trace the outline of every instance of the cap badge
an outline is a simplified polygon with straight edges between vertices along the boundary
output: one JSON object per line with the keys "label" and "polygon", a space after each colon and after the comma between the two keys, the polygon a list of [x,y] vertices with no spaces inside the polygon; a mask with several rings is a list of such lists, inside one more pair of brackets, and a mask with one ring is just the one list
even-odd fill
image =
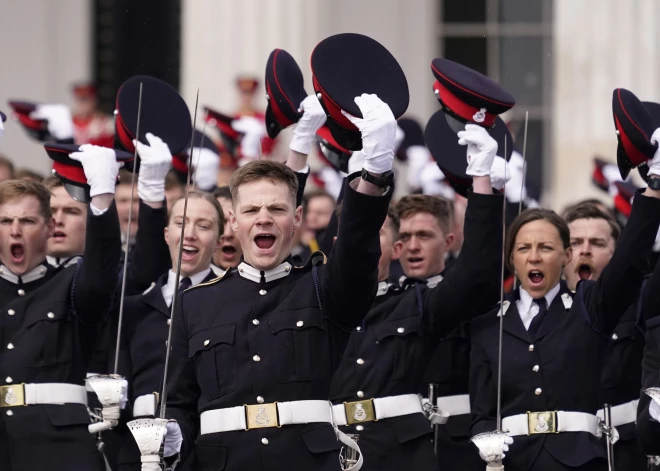
{"label": "cap badge", "polygon": [[478,123],[481,123],[485,121],[486,117],[486,111],[488,111],[484,108],[481,108],[480,110],[473,115],[473,120]]}

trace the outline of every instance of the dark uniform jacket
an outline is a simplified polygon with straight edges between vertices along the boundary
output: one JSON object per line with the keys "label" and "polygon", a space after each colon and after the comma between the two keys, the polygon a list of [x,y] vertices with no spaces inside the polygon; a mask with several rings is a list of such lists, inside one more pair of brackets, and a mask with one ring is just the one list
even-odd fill
{"label": "dark uniform jacket", "polygon": [[[502,364],[502,418],[532,412],[561,410],[595,414],[598,409],[602,366],[610,338],[624,312],[633,302],[641,286],[645,269],[645,258],[653,243],[660,219],[660,200],[639,196],[634,201],[631,217],[620,239],[614,255],[597,282],[583,281],[579,283],[570,309],[565,308],[562,298],[569,291],[563,286],[549,307],[535,338],[531,338],[520,317],[515,303],[511,304],[504,317]],[[498,309],[473,321],[471,327],[470,396],[473,419],[472,435],[495,430],[497,387],[499,322]],[[533,468],[536,459],[543,451],[565,466],[577,467],[604,456],[604,449],[597,438],[586,432],[543,434],[516,437],[504,463],[508,470],[523,471]]]}
{"label": "dark uniform jacket", "polygon": [[[163,297],[162,290],[168,279],[168,272],[159,278],[154,286],[142,294],[128,297],[125,304],[125,317],[123,330],[120,374],[126,377],[129,383],[129,401],[126,412],[127,418],[133,419],[132,409],[135,399],[143,395],[161,392],[170,319],[170,308]],[[123,424],[119,427],[122,438],[122,445],[118,461],[121,469],[140,469],[140,453],[131,432]],[[212,270],[201,283],[206,283],[217,277],[216,273]]]}
{"label": "dark uniform jacket", "polygon": [[[362,325],[352,333],[346,352],[332,382],[330,398],[334,404],[409,394],[416,394],[420,391],[424,376],[433,351],[439,339],[457,327],[462,320],[467,319],[496,304],[499,298],[499,275],[501,264],[502,231],[501,196],[471,193],[469,199],[465,221],[465,237],[464,248],[455,266],[437,286],[430,288],[422,282],[407,280],[405,287],[373,307],[366,316]],[[412,414],[378,421],[347,426],[344,431],[358,434],[365,461],[363,470],[399,470],[407,468],[425,470],[438,468],[431,441],[431,425],[423,414]]]}
{"label": "dark uniform jacket", "polygon": [[[83,385],[94,340],[97,326],[109,308],[115,288],[115,278],[120,252],[120,241],[118,217],[114,203],[105,213],[99,216],[88,215],[85,253],[82,262],[56,272],[44,262],[44,275],[37,280],[21,284],[0,277],[0,382],[4,384],[37,383],[66,383]],[[88,433],[89,417],[85,406],[80,404],[62,405],[35,405],[0,409],[0,468],[4,471],[21,471],[41,469],[69,471],[73,469],[96,470],[100,463],[94,437]]]}
{"label": "dark uniform jacket", "polygon": [[211,434],[199,436],[199,416],[203,411],[258,403],[258,396],[266,403],[305,400],[327,400],[332,376],[340,361],[352,329],[359,325],[374,299],[377,283],[377,265],[380,254],[378,233],[385,219],[391,193],[376,197],[362,194],[347,186],[338,237],[331,259],[325,265],[313,268],[315,256],[303,267],[287,269],[282,265],[253,279],[255,269],[246,265],[230,271],[219,281],[195,287],[182,293],[175,315],[179,316],[174,326],[167,416],[177,420],[183,432],[182,460],[188,459],[192,448],[196,450],[196,469],[232,470],[287,470],[294,469],[339,470],[338,455],[340,445],[330,424],[320,423]]}

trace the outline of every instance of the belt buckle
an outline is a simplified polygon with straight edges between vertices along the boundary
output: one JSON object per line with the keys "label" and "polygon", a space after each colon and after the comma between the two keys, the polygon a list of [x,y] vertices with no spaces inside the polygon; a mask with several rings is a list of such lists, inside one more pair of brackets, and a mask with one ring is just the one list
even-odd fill
{"label": "belt buckle", "polygon": [[277,405],[277,402],[273,403],[250,405],[244,405],[246,417],[246,422],[247,426],[246,430],[275,427],[280,428]]}
{"label": "belt buckle", "polygon": [[557,411],[531,412],[527,410],[528,430],[528,435],[558,433],[557,420]]}
{"label": "belt buckle", "polygon": [[377,421],[375,411],[373,399],[371,399],[364,401],[344,402],[344,406],[348,425],[365,422]]}
{"label": "belt buckle", "polygon": [[25,383],[18,383],[20,384],[0,386],[0,408],[9,407],[22,406],[26,406],[25,397]]}

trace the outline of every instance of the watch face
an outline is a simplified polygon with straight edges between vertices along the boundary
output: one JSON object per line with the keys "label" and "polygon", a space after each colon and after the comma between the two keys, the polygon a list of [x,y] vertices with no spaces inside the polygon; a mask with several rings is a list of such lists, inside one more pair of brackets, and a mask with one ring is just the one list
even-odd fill
{"label": "watch face", "polygon": [[650,177],[648,181],[648,187],[652,190],[660,190],[660,178],[658,177]]}

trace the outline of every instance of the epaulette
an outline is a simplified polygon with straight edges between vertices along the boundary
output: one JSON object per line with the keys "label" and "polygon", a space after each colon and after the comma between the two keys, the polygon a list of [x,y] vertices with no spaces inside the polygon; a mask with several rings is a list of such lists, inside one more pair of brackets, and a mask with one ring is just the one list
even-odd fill
{"label": "epaulette", "polygon": [[305,269],[311,266],[325,265],[327,262],[327,256],[321,251],[317,251],[310,254],[305,264],[301,266],[294,267],[294,269]]}
{"label": "epaulette", "polygon": [[156,284],[155,282],[152,282],[149,288],[146,289],[142,294],[142,295],[146,295],[153,290]]}
{"label": "epaulette", "polygon": [[227,270],[221,275],[208,281],[208,282],[201,283],[195,286],[193,286],[185,290],[184,289],[184,293],[195,289],[216,284],[221,281],[227,278],[231,272],[232,270],[230,269],[228,270]]}
{"label": "epaulette", "polygon": [[564,293],[561,295],[561,299],[563,303],[565,310],[567,310],[571,309],[573,303],[573,299],[571,295],[568,293]]}

